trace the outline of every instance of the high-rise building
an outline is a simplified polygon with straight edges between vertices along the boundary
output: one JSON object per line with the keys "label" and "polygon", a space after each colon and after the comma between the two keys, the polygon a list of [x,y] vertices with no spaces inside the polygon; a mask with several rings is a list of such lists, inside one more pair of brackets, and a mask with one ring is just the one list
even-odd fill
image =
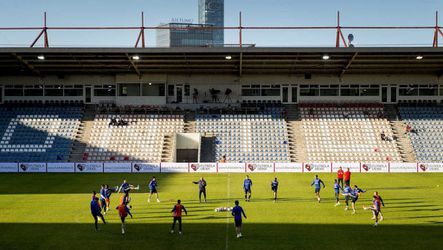
{"label": "high-rise building", "polygon": [[[217,27],[224,27],[224,0],[199,0],[199,6],[198,4],[199,12],[199,23],[202,24],[211,25]],[[224,42],[224,29],[215,29],[213,33],[213,44],[216,46],[223,46]]]}
{"label": "high-rise building", "polygon": [[180,23],[168,23],[166,24],[161,24],[157,27],[162,27],[165,29],[157,29],[156,42],[157,47],[190,47],[209,46],[213,45],[213,29],[203,29],[209,25],[202,24]]}

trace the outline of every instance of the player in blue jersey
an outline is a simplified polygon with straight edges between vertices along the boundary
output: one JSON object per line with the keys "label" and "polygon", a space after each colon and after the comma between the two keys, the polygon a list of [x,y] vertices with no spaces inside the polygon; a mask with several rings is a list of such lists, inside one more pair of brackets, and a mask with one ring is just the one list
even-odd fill
{"label": "player in blue jersey", "polygon": [[334,181],[334,190],[336,201],[335,207],[336,206],[340,205],[340,198],[339,200],[340,190],[344,191],[343,190],[343,188],[342,188],[336,178]]}
{"label": "player in blue jersey", "polygon": [[242,236],[242,215],[246,220],[247,218],[247,217],[242,207],[240,205],[239,207],[239,202],[237,199],[235,202],[235,206],[232,210],[232,214],[234,217],[235,226],[236,230],[237,238],[243,237]]}
{"label": "player in blue jersey", "polygon": [[271,190],[273,191],[274,195],[274,202],[276,202],[277,198],[277,194],[279,182],[278,181],[276,176],[275,178],[271,183]]}
{"label": "player in blue jersey", "polygon": [[252,181],[249,177],[249,175],[247,175],[244,181],[243,185],[245,196],[245,201],[249,202],[251,197]]}
{"label": "player in blue jersey", "polygon": [[113,193],[118,191],[118,186],[117,186],[114,188],[110,188],[108,184],[106,184],[105,187],[105,196],[106,208],[106,212],[109,211],[110,205],[110,198],[112,194]]}
{"label": "player in blue jersey", "polygon": [[321,185],[322,185],[324,189],[325,187],[325,186],[324,182],[320,179],[319,180],[318,175],[316,175],[314,180],[312,181],[311,186],[315,185],[314,186],[315,188],[315,192],[318,202],[320,203],[321,200],[320,195]]}
{"label": "player in blue jersey", "polygon": [[158,194],[158,192],[157,188],[158,184],[156,179],[154,175],[148,185],[149,186],[150,192],[148,199],[148,202],[150,202],[153,192],[154,193],[156,194],[156,198],[157,202],[160,202]]}
{"label": "player in blue jersey", "polygon": [[100,190],[100,199],[99,197],[100,202],[100,206],[102,210],[103,210],[105,215],[106,215],[107,210],[106,197],[106,192],[107,192],[106,188],[104,184],[102,184]]}
{"label": "player in blue jersey", "polygon": [[358,200],[361,194],[367,191],[365,190],[360,189],[357,185],[354,185],[354,189],[351,189],[350,186],[346,185],[345,190],[344,188],[343,195],[345,196],[346,204],[345,210],[348,210],[349,203],[349,199],[351,200],[352,210],[354,215],[356,211],[355,208],[355,204]]}
{"label": "player in blue jersey", "polygon": [[135,187],[135,186],[128,183],[127,182],[126,180],[123,180],[123,182],[119,188],[118,191],[119,194],[122,190],[124,193],[128,193],[132,190],[139,190],[139,186]]}
{"label": "player in blue jersey", "polygon": [[98,204],[99,200],[96,196],[90,203],[90,207],[91,213],[94,219],[95,223],[95,230],[98,231],[98,220],[100,217],[104,224],[106,224],[106,222],[102,214],[101,213],[101,209],[99,203]]}

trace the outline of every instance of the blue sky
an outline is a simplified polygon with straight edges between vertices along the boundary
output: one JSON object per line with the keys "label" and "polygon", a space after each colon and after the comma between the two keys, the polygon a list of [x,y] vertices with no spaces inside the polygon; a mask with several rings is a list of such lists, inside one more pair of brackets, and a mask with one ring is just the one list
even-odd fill
{"label": "blue sky", "polygon": [[[238,12],[243,11],[243,26],[334,26],[336,22],[336,11],[341,10],[341,25],[346,26],[382,26],[386,25],[399,26],[434,26],[435,11],[440,10],[440,26],[443,26],[443,0],[313,0],[309,1],[289,0],[225,0],[225,26],[238,26]],[[48,26],[138,26],[140,22],[140,12],[145,11],[145,26],[155,26],[162,22],[168,22],[174,17],[191,18],[198,22],[197,0],[24,0],[1,0],[0,5],[0,27],[41,26],[43,11],[48,12]],[[259,46],[335,46],[335,31],[243,31],[244,43],[250,43]],[[50,31],[49,36],[50,46],[134,46],[138,31]],[[404,30],[400,31],[380,31],[344,30],[345,36],[349,33],[355,34],[355,46],[395,46],[393,45],[432,46],[433,31]],[[37,35],[39,31],[0,31],[0,46],[28,46]],[[238,31],[225,31],[225,43],[238,43]],[[147,46],[155,46],[155,31],[147,31]]]}

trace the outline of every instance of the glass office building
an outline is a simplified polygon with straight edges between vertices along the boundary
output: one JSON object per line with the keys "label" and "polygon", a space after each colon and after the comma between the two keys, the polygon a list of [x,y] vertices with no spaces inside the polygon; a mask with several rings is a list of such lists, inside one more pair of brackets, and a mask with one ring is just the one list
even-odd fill
{"label": "glass office building", "polygon": [[156,43],[157,47],[194,47],[209,46],[213,46],[213,38],[214,34],[212,29],[204,29],[209,25],[201,24],[177,23],[160,24],[158,27],[164,27],[167,29],[157,29]]}
{"label": "glass office building", "polygon": [[[202,24],[211,25],[217,27],[224,27],[224,0],[199,0],[199,23]],[[224,29],[218,29],[213,31],[213,42],[214,46],[223,46],[224,42]]]}

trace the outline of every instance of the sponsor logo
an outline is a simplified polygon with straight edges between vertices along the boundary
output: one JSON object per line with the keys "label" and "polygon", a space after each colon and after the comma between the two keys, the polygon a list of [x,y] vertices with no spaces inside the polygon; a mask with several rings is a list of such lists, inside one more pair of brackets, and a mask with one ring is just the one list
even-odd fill
{"label": "sponsor logo", "polygon": [[20,164],[20,167],[23,171],[27,171],[28,167],[24,164]]}
{"label": "sponsor logo", "polygon": [[136,164],[134,164],[134,168],[136,171],[140,171],[141,169],[140,165]]}
{"label": "sponsor logo", "polygon": [[305,164],[305,169],[309,171],[313,170],[312,169],[312,166],[309,164]]}
{"label": "sponsor logo", "polygon": [[366,171],[369,171],[369,166],[366,164],[362,164],[362,168]]}
{"label": "sponsor logo", "polygon": [[191,164],[190,168],[194,171],[197,171],[200,167],[199,166],[195,164]]}
{"label": "sponsor logo", "polygon": [[77,168],[79,171],[83,171],[85,168],[86,167],[82,164],[77,164]]}
{"label": "sponsor logo", "polygon": [[252,164],[248,164],[248,166],[247,166],[250,171],[254,171],[257,167],[256,165]]}
{"label": "sponsor logo", "polygon": [[426,171],[427,169],[426,165],[424,164],[420,164],[419,166],[422,171]]}

